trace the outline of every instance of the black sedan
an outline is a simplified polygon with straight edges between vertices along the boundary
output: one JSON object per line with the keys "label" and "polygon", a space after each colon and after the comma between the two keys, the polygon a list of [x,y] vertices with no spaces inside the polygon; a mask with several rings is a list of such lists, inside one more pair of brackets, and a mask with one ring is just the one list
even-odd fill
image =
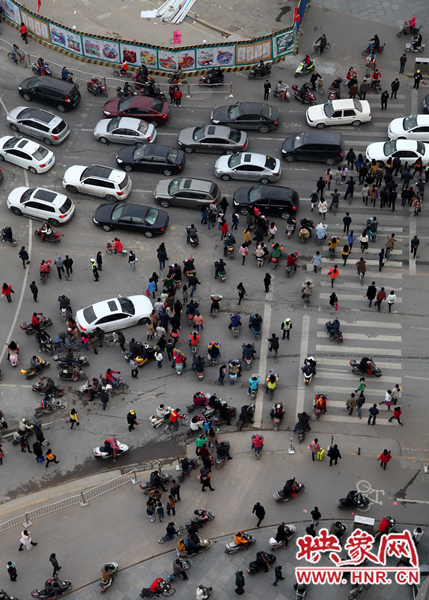
{"label": "black sedan", "polygon": [[262,133],[266,133],[271,130],[279,128],[279,110],[275,107],[262,103],[238,103],[228,106],[221,106],[214,109],[211,115],[211,120],[214,124],[221,125],[226,125],[240,129],[252,129],[257,130]]}
{"label": "black sedan", "polygon": [[157,144],[136,144],[136,145],[124,148],[119,151],[116,157],[118,165],[128,171],[136,170],[163,173],[166,177],[175,174],[180,173],[184,167],[186,159],[183,151],[169,146]]}
{"label": "black sedan", "polygon": [[169,217],[167,212],[143,205],[131,204],[120,204],[113,206],[110,204],[102,204],[97,209],[93,216],[93,221],[96,226],[102,227],[104,231],[121,230],[138,233],[142,233],[148,238],[165,233],[169,222]]}
{"label": "black sedan", "polygon": [[299,195],[295,190],[285,187],[266,185],[257,185],[252,187],[246,186],[241,187],[236,190],[233,197],[233,204],[235,209],[240,211],[245,216],[248,212],[250,207],[257,206],[263,215],[270,215],[281,218],[285,220],[295,215],[299,206]]}

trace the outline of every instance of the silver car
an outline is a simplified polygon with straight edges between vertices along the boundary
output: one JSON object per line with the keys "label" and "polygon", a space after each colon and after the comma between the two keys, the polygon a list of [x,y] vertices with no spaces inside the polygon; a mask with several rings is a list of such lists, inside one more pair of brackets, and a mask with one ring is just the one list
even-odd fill
{"label": "silver car", "polygon": [[247,133],[232,129],[227,126],[207,125],[184,129],[178,134],[177,145],[188,154],[197,151],[211,153],[225,153],[232,154],[246,149],[248,144]]}
{"label": "silver car", "polygon": [[271,182],[278,182],[281,178],[281,164],[279,159],[256,153],[246,153],[245,152],[235,154],[231,156],[222,156],[216,161],[215,168],[215,176],[225,181],[232,179],[240,179],[252,181],[257,181],[263,184],[267,184]]}
{"label": "silver car", "polygon": [[151,143],[155,141],[156,137],[156,129],[154,124],[136,118],[126,117],[115,117],[110,119],[104,119],[98,122],[94,129],[94,137],[101,142],[105,144],[109,142],[124,144],[134,144],[138,142],[145,143]]}
{"label": "silver car", "polygon": [[21,132],[42,140],[47,145],[58,145],[64,141],[68,136],[70,132],[69,125],[60,117],[47,111],[36,107],[19,106],[10,111],[6,118],[8,124],[13,131],[17,132]]}

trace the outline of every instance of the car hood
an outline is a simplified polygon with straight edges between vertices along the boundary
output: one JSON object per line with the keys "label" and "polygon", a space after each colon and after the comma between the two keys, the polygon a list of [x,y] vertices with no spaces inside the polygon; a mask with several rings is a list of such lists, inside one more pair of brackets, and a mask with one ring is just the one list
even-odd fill
{"label": "car hood", "polygon": [[121,160],[124,162],[130,163],[133,162],[133,156],[135,149],[135,145],[131,145],[120,149],[117,153],[116,158]]}
{"label": "car hood", "polygon": [[146,312],[147,316],[149,316],[153,309],[152,303],[147,296],[139,295],[135,295],[133,296],[126,296],[131,300],[135,307],[136,311],[139,315],[144,316]]}
{"label": "car hood", "polygon": [[219,157],[216,162],[215,165],[215,170],[229,170],[230,168],[228,165],[228,163],[230,156],[226,155],[222,155],[224,156]]}
{"label": "car hood", "polygon": [[86,166],[74,165],[66,170],[65,174],[64,172],[63,182],[79,182],[82,172],[87,168]]}
{"label": "car hood", "polygon": [[178,136],[177,141],[182,143],[185,144],[198,143],[193,140],[193,132],[197,128],[193,127],[191,128],[187,128],[180,131]]}
{"label": "car hood", "polygon": [[320,120],[321,119],[325,120],[327,118],[324,112],[323,106],[324,105],[320,104],[318,105],[312,106],[307,109],[307,117],[312,121]]}
{"label": "car hood", "polygon": [[16,120],[19,114],[28,107],[24,106],[19,106],[9,111],[7,118],[9,118],[15,120]]}
{"label": "car hood", "polygon": [[98,122],[94,128],[94,132],[103,133],[107,133],[107,127],[110,120],[111,119],[103,119]]}
{"label": "car hood", "polygon": [[292,144],[293,136],[290,136],[285,139],[282,145],[282,151],[286,152],[290,152],[294,149],[293,148]]}
{"label": "car hood", "polygon": [[112,99],[107,101],[104,106],[103,110],[104,114],[108,113],[111,115],[118,114],[118,104],[119,100],[116,98],[117,99]]}
{"label": "car hood", "polygon": [[229,121],[230,119],[228,113],[229,106],[225,105],[225,106],[216,107],[213,111],[211,115],[211,120],[214,122],[218,120],[219,121]]}
{"label": "car hood", "polygon": [[404,118],[398,118],[391,121],[388,127],[388,131],[393,133],[397,135],[402,134],[404,134],[403,123]]}
{"label": "car hood", "polygon": [[249,198],[249,190],[250,190],[252,186],[242,186],[235,191],[232,199],[240,204],[248,204],[250,203]]}
{"label": "car hood", "polygon": [[22,187],[18,187],[11,191],[9,195],[8,194],[8,199],[9,201],[14,203],[15,204],[19,204],[20,202],[21,197],[26,190],[28,190],[28,187],[20,186]]}
{"label": "car hood", "polygon": [[34,79],[35,78],[34,74],[33,76],[27,78],[23,80],[19,86],[19,88],[26,88],[28,87],[28,83]]}
{"label": "car hood", "polygon": [[170,179],[165,179],[159,181],[154,191],[154,196],[170,197],[169,196],[169,187],[172,180]]}
{"label": "car hood", "polygon": [[378,143],[373,143],[368,146],[366,150],[366,156],[371,159],[374,158],[378,160],[385,160],[386,158],[384,154],[383,147],[386,142],[376,142]]}
{"label": "car hood", "polygon": [[116,205],[108,204],[101,204],[96,210],[94,214],[94,219],[99,222],[102,223],[107,223],[111,222],[111,214]]}

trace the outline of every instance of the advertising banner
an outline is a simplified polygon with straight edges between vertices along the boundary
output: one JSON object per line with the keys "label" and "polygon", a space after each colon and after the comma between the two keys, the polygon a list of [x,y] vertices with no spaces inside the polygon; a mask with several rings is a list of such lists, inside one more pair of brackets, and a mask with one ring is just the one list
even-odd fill
{"label": "advertising banner", "polygon": [[294,34],[294,30],[290,30],[282,33],[273,37],[273,58],[277,58],[279,56],[284,55],[293,51],[295,40]]}
{"label": "advertising banner", "polygon": [[50,42],[51,40],[48,25],[44,20],[35,17],[30,13],[26,13],[25,9],[21,9],[21,16],[22,20],[26,26],[29,31],[38,37],[46,41]]}
{"label": "advertising banner", "polygon": [[236,49],[236,56],[235,61],[237,66],[251,64],[261,60],[269,60],[272,58],[271,45],[271,39],[263,40],[257,42],[244,44],[237,44]]}
{"label": "advertising banner", "polygon": [[20,24],[22,20],[20,15],[20,11],[18,7],[12,2],[8,0],[0,0],[0,5],[2,9],[5,16],[12,20],[15,24]]}

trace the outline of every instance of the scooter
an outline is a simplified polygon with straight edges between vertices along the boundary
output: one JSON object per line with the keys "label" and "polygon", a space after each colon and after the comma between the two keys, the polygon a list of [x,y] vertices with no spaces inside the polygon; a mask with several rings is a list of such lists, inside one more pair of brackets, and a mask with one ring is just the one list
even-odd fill
{"label": "scooter", "polygon": [[192,458],[194,459],[189,459],[189,466],[186,472],[181,471],[179,475],[177,477],[178,481],[182,481],[188,477],[189,477],[191,472],[196,469],[198,461],[198,458]]}
{"label": "scooter", "polygon": [[18,600],[17,598],[8,594],[2,589],[0,589],[0,600]]}
{"label": "scooter", "polygon": [[[217,455],[216,458],[216,465],[219,470],[228,460],[228,457],[225,453],[225,455],[221,457]],[[230,444],[228,440],[223,440],[219,445],[225,448],[226,448],[228,452],[230,448]]]}
{"label": "scooter", "polygon": [[72,312],[70,306],[69,306],[65,308],[60,308],[60,316],[63,322],[66,322],[68,319],[72,314]]}
{"label": "scooter", "polygon": [[[182,560],[182,567],[186,570],[188,570],[192,565],[192,561],[190,560]],[[173,581],[177,578],[178,574],[176,573],[172,573],[167,576],[167,578],[169,582]]]}
{"label": "scooter", "polygon": [[176,374],[180,376],[182,374],[184,367],[184,362],[179,362],[181,363],[175,362],[175,368]]}
{"label": "scooter", "polygon": [[[212,540],[202,539],[204,538],[199,538],[200,542],[200,546],[199,551],[198,553],[196,552],[189,554],[188,554],[187,550],[181,550],[177,549],[177,554],[180,558],[182,556],[185,557],[190,557],[196,555],[196,554],[200,554],[211,547],[213,543]],[[179,542],[180,544],[180,539]]]}
{"label": "scooter", "polygon": [[233,260],[234,258],[234,245],[232,244],[226,246],[226,254],[230,260]]}
{"label": "scooter", "polygon": [[[326,408],[324,409],[320,407],[315,404],[313,408],[315,415],[316,420],[319,420],[320,416],[326,412]],[[327,401],[327,397],[322,394],[316,394],[315,399],[315,403],[319,397],[320,398]],[[326,407],[326,403],[325,406]]]}
{"label": "scooter", "polygon": [[[385,47],[385,44],[381,45],[380,44],[378,48],[373,47],[372,52],[376,54],[377,55],[382,53]],[[370,44],[368,44],[367,48],[363,51],[362,52],[362,56],[366,57],[367,56],[370,54]]]}
{"label": "scooter", "polygon": [[68,580],[60,580],[57,576],[52,578],[51,582],[52,581],[57,582],[58,586],[59,593],[54,594],[52,593],[47,593],[45,589],[43,588],[39,590],[35,589],[31,592],[31,596],[38,599],[43,600],[54,600],[72,588],[72,582]]}
{"label": "scooter", "polygon": [[159,417],[156,415],[151,415],[149,418],[150,424],[151,422],[152,427],[157,428],[164,424],[168,422],[170,417],[170,413],[174,410],[170,407],[166,406],[164,406],[164,410],[168,411],[168,415],[167,413],[164,417]]}
{"label": "scooter", "polygon": [[[44,241],[59,243],[61,242],[61,234],[59,231],[55,232],[54,231],[50,234],[46,234],[44,238]],[[41,238],[41,230],[43,226],[39,227],[41,228],[36,229],[34,235],[37,237]]]}
{"label": "scooter", "polygon": [[210,521],[214,520],[215,518],[213,511],[207,510],[201,508],[196,510],[194,514],[199,512],[199,520],[195,521],[191,519],[191,520],[185,523],[185,526],[188,532],[191,533],[194,531],[196,526],[199,530]]}
{"label": "scooter", "polygon": [[63,369],[59,370],[58,377],[61,379],[73,381],[75,381],[89,377],[85,374],[87,373],[78,368],[74,368],[72,373],[70,373],[68,369]]}
{"label": "scooter", "polygon": [[[78,366],[80,368],[84,366],[89,366],[90,364],[87,357],[82,355],[78,352],[72,362]],[[57,364],[58,368],[62,368],[68,364],[68,362],[66,358],[58,355],[54,355],[53,354],[52,359],[59,364]]]}
{"label": "scooter", "polygon": [[[27,427],[26,431],[24,432],[18,429],[18,431],[17,431],[12,434],[13,438],[12,441],[13,445],[15,445],[19,444],[23,435],[25,435],[27,438],[34,433],[34,429],[36,425],[40,425],[41,424],[25,419],[25,424]],[[29,429],[27,428],[30,427]]]}
{"label": "scooter", "polygon": [[4,239],[5,229],[2,229],[1,232],[2,240],[4,244],[6,242],[15,247],[17,245],[17,241],[13,238],[9,239]]}
{"label": "scooter", "polygon": [[278,491],[273,494],[273,497],[276,502],[286,502],[293,498],[305,490],[305,488],[304,484],[297,482],[295,482],[297,488],[294,492],[295,496],[286,496],[283,490],[284,489],[282,489]]}
{"label": "scooter", "polygon": [[401,30],[397,33],[397,37],[402,37],[402,35],[406,35],[410,34],[413,35],[418,34],[422,26],[418,27],[413,26],[415,27],[410,28],[408,22],[404,22],[404,26],[399,26]]}
{"label": "scooter", "polygon": [[277,550],[286,545],[291,538],[295,535],[296,531],[296,527],[293,525],[287,525],[283,522],[285,534],[286,534],[287,540],[276,541],[275,537],[271,537],[269,540],[270,549],[273,551]]}
{"label": "scooter", "polygon": [[371,377],[373,376],[378,377],[382,377],[382,370],[375,365],[374,361],[370,357],[369,362],[370,368],[367,369],[367,371],[363,371],[359,368],[359,364],[355,359],[350,360],[350,364],[352,369],[352,373],[356,375],[362,376],[362,375]]}
{"label": "scooter", "polygon": [[250,562],[249,567],[248,565],[247,571],[249,575],[253,575],[258,572],[266,565],[270,566],[276,562],[276,557],[272,554],[263,551],[257,554],[264,555],[264,557],[267,562],[260,564],[257,560]]}
{"label": "scooter", "polygon": [[[98,86],[94,86],[94,84],[90,81],[86,84],[88,92],[92,94],[92,95],[96,95],[95,92]],[[103,83],[99,86],[101,90],[101,96],[107,97],[108,95],[107,89],[105,85]]]}
{"label": "scooter", "polygon": [[[331,342],[333,340],[338,342],[339,343],[343,343],[343,336],[341,331],[338,331],[333,333],[331,339],[330,337]],[[330,331],[330,330],[334,324],[334,322],[333,321],[329,321],[325,324],[328,335]]]}
{"label": "scooter", "polygon": [[[20,326],[23,331],[28,335],[34,334],[37,330],[33,326],[31,322],[30,323],[26,322],[23,322]],[[44,314],[38,314],[41,318],[40,328],[43,329],[53,324],[52,320],[49,318],[42,315]]]}
{"label": "scooter", "polygon": [[129,446],[120,442],[115,439],[116,443],[116,457],[115,459],[113,450],[110,445],[106,446],[94,447],[93,454],[95,458],[99,458],[103,459],[114,458],[115,463],[117,457],[129,452]]}
{"label": "scooter", "polygon": [[55,398],[51,396],[48,401],[51,406],[48,408],[44,408],[41,402],[41,405],[35,409],[35,410],[34,414],[35,418],[40,418],[40,417],[45,415],[50,414],[58,409],[64,408],[66,407],[62,404],[60,400]]}
{"label": "scooter", "polygon": [[187,243],[191,245],[192,248],[195,248],[199,246],[199,239],[197,234],[193,235],[192,237],[190,236],[191,226],[187,226],[186,228],[187,238]]}
{"label": "scooter", "polygon": [[225,553],[229,554],[233,554],[244,550],[248,550],[252,545],[256,543],[256,538],[249,534],[242,533],[242,537],[248,541],[244,544],[236,544],[234,540],[228,542],[225,546]]}
{"label": "scooter", "polygon": [[273,421],[273,429],[274,431],[278,431],[279,426],[283,418],[285,411],[284,404],[281,402],[277,402],[272,405],[272,408],[270,412],[270,415]]}
{"label": "scooter", "polygon": [[351,491],[346,498],[341,498],[337,500],[337,508],[365,508],[370,502],[368,498],[359,492],[355,491]]}
{"label": "scooter", "polygon": [[199,80],[199,85],[210,85],[208,86],[219,85],[225,83],[225,77],[222,73],[222,80],[217,82],[211,79],[212,72],[213,71],[207,70]]}
{"label": "scooter", "polygon": [[317,98],[310,89],[305,93],[301,92],[296,84],[295,84],[293,85],[292,86],[293,94],[296,100],[297,100],[302,103],[314,105],[317,104]]}
{"label": "scooter", "polygon": [[39,76],[42,75],[42,71],[43,70],[45,71],[43,75],[48,76],[52,76],[52,72],[50,68],[49,67],[49,63],[45,62],[44,63],[42,70],[41,70],[40,65],[37,63],[33,63],[31,67],[34,73],[34,74]]}
{"label": "scooter", "polygon": [[[288,102],[290,102],[290,97],[289,86],[286,84],[284,84],[285,96],[285,100]],[[278,91],[276,88],[273,93],[273,96],[277,98],[281,98],[283,101],[283,95],[282,91]]]}
{"label": "scooter", "polygon": [[101,578],[101,580],[99,584],[100,588],[100,592],[103,593],[111,586],[115,575],[117,576],[118,574],[118,567],[119,567],[118,563],[112,562],[111,563],[107,563],[103,565],[102,570],[108,571],[112,573],[112,575],[109,579],[105,579]]}
{"label": "scooter", "polygon": [[[32,391],[42,393],[40,394],[46,395],[46,377],[41,377],[38,382],[32,385]],[[65,387],[64,385],[60,387],[56,385],[49,393],[49,395],[55,398],[62,397]]]}
{"label": "scooter", "polygon": [[296,219],[297,218],[293,217],[289,219],[286,226],[286,229],[287,239],[290,239],[291,235],[294,233],[296,226]]}
{"label": "scooter", "polygon": [[129,86],[127,94],[126,95],[123,87],[122,89],[119,85],[116,89],[117,97],[120,98],[125,98],[131,96],[137,96],[138,94],[137,90],[133,87]]}
{"label": "scooter", "polygon": [[39,364],[35,367],[31,367],[23,368],[20,370],[20,374],[25,376],[27,380],[31,379],[37,375],[50,366],[50,363],[39,357],[37,357],[39,360]]}
{"label": "scooter", "polygon": [[[158,485],[152,485],[150,481],[148,481],[138,486],[142,489],[144,494],[149,494],[149,492],[153,490],[158,489]],[[159,475],[162,483],[164,486],[168,483],[169,483],[172,478],[173,477],[171,473],[165,473],[161,471],[159,471]]]}
{"label": "scooter", "polygon": [[272,69],[271,63],[264,63],[264,65],[260,75],[257,74],[258,69],[255,67],[250,70],[248,74],[248,79],[252,80],[256,79],[269,78],[271,75],[271,67]]}
{"label": "scooter", "polygon": [[306,65],[304,65],[304,61],[301,62],[297,68],[295,72],[295,78],[296,78],[302,75],[305,75],[313,71],[315,67],[315,61],[311,59],[310,64]]}
{"label": "scooter", "polygon": [[254,449],[255,455],[258,460],[260,459],[263,447],[263,444],[264,440],[263,436],[259,436],[261,443],[262,441],[262,446],[261,446],[258,448],[254,446],[253,442],[256,437],[257,434],[253,434],[255,435],[252,435],[252,449]]}
{"label": "scooter", "polygon": [[225,268],[220,269],[222,270],[217,269],[216,279],[220,279],[220,280],[223,284],[226,280],[226,273]]}
{"label": "scooter", "polygon": [[417,45],[419,46],[414,47],[412,43],[407,43],[405,47],[405,52],[411,52],[409,51],[416,53],[423,52],[425,48],[425,44]]}

